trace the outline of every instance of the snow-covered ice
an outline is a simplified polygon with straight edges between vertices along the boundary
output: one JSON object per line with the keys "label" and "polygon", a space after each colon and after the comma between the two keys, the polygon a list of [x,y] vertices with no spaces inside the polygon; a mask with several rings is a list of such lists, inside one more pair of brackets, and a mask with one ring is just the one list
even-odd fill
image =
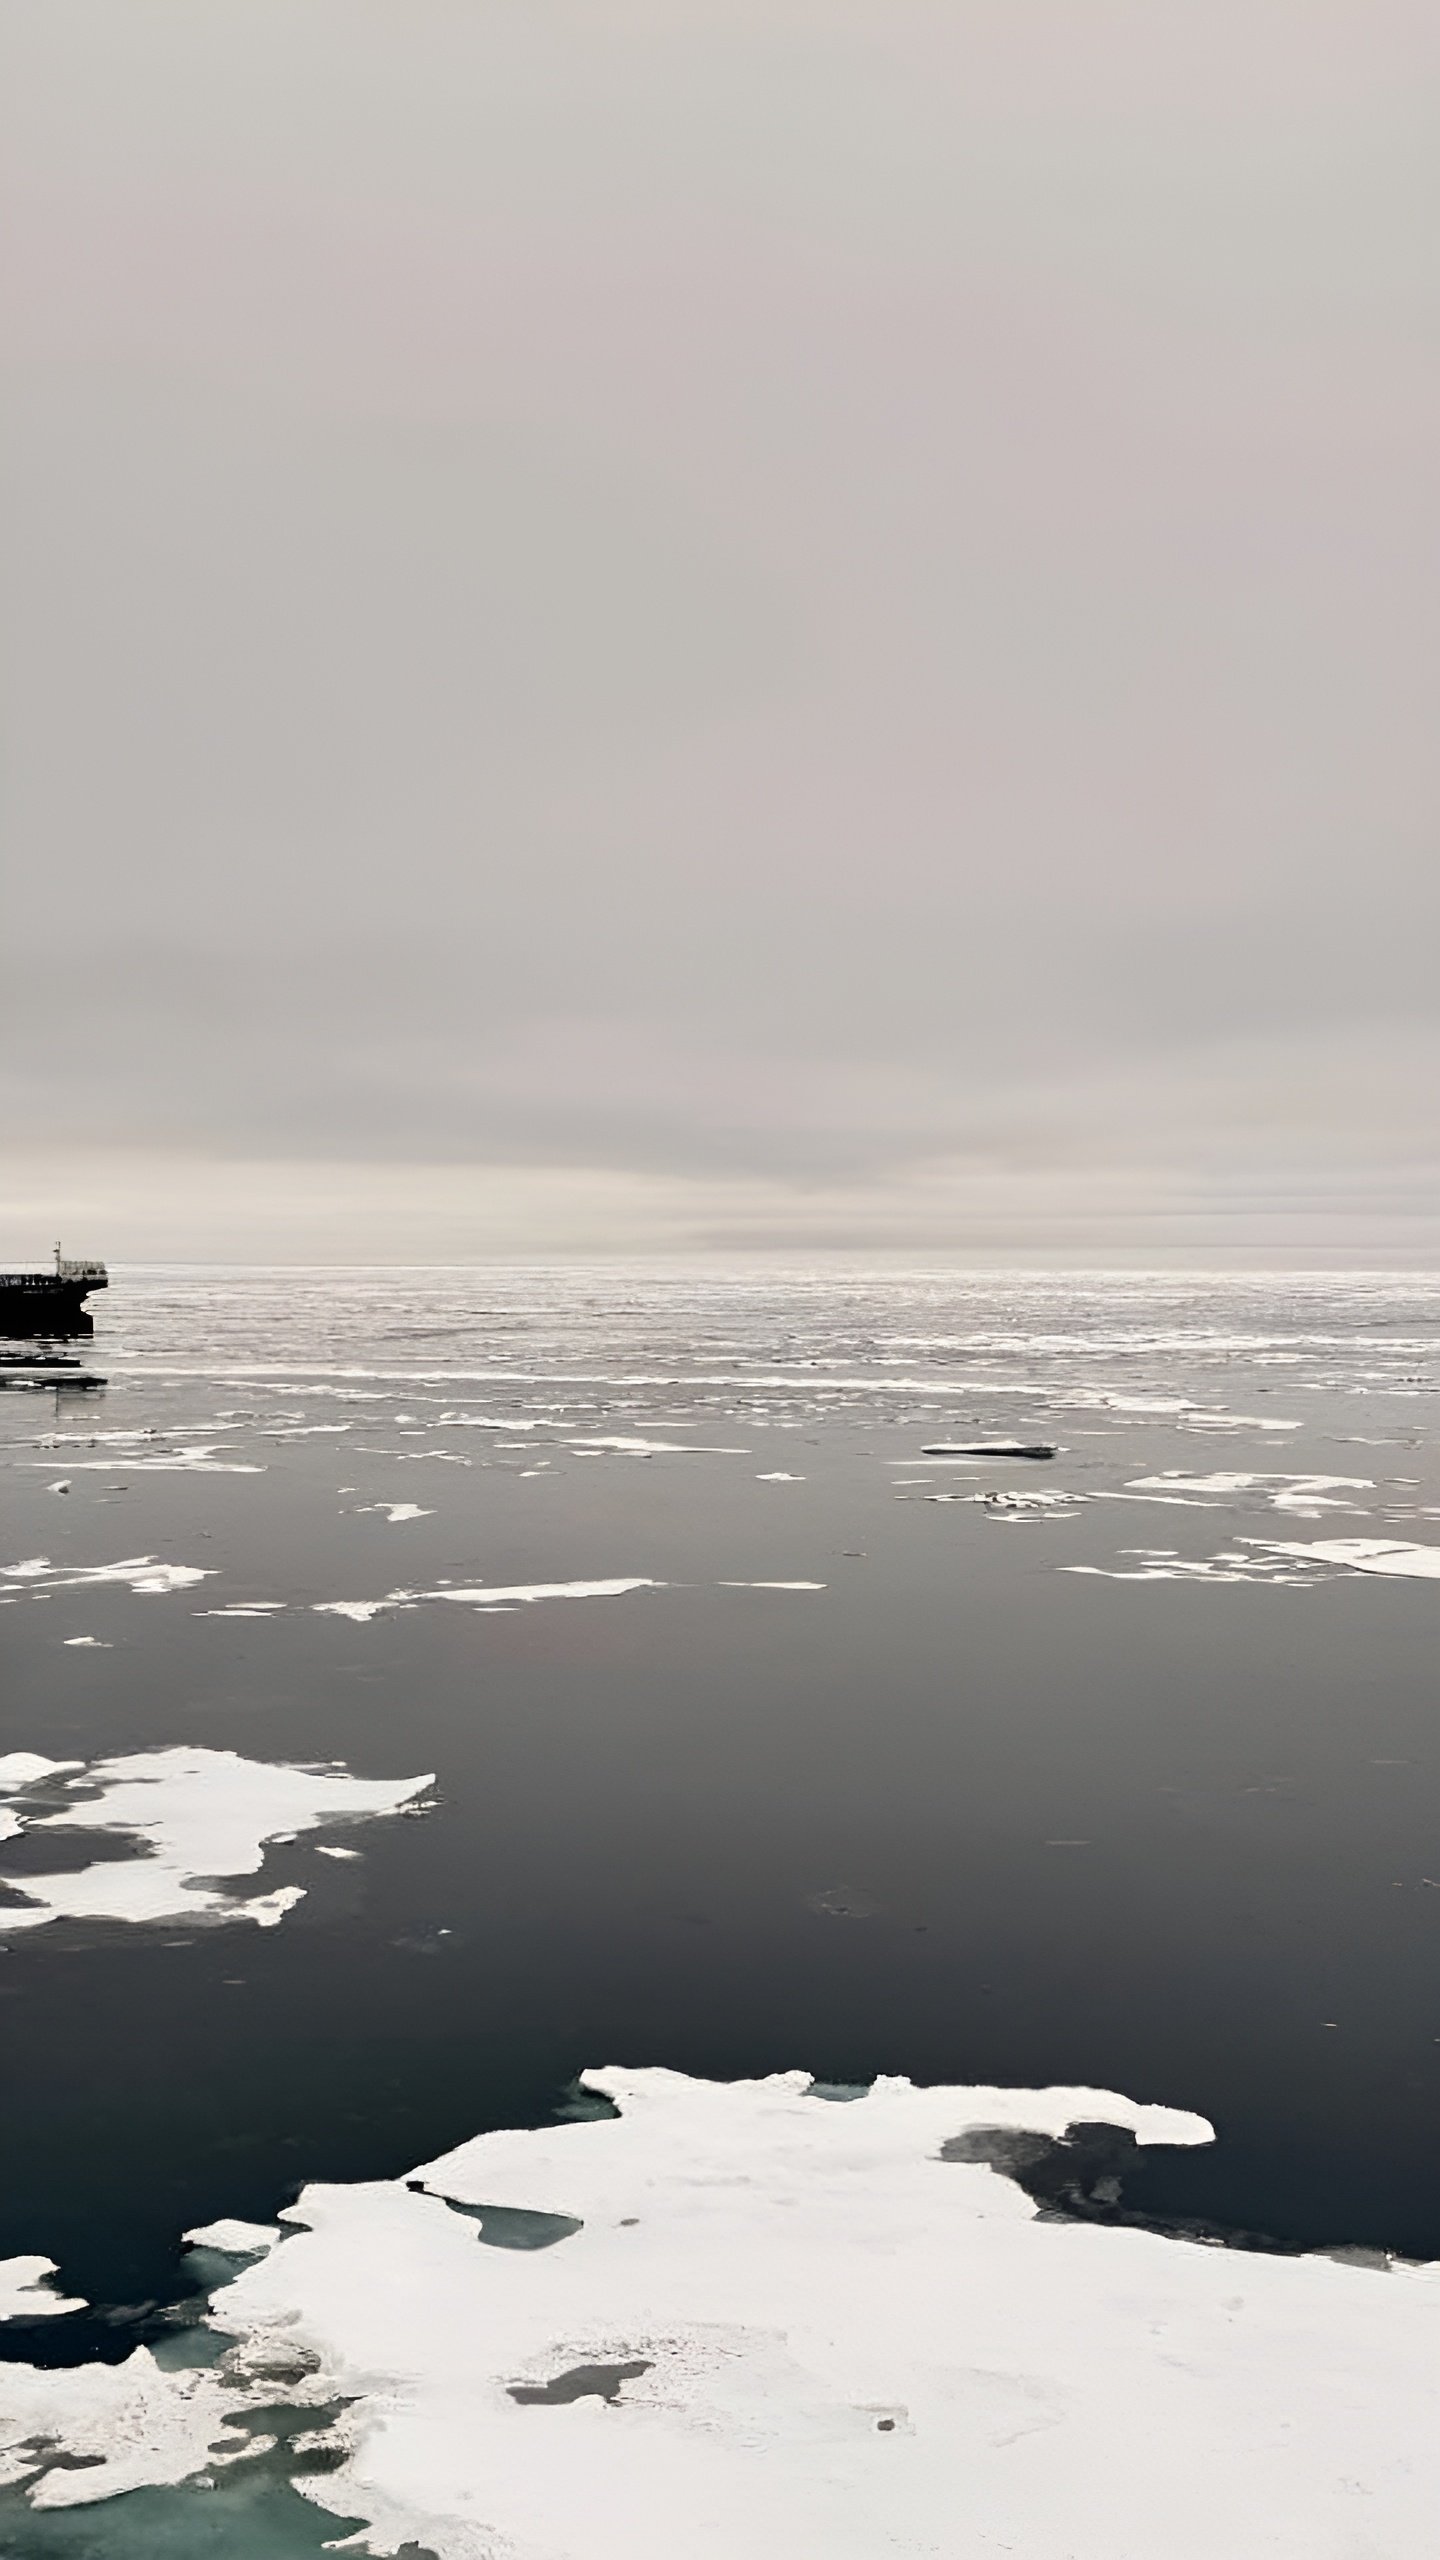
{"label": "snow-covered ice", "polygon": [[72,2312],[86,2307],[81,2297],[64,2297],[53,2281],[57,2271],[55,2261],[45,2256],[23,2255],[0,2260],[0,2320],[29,2320]]}
{"label": "snow-covered ice", "polygon": [[212,1575],[217,1569],[177,1565],[146,1555],[97,1566],[56,1565],[46,1556],[25,1559],[14,1565],[0,1567],[0,1578],[44,1594],[62,1590],[95,1588],[110,1585],[127,1585],[133,1592],[144,1595],[163,1594],[186,1588]]}
{"label": "snow-covered ice", "polygon": [[1244,1543],[1275,1556],[1343,1567],[1357,1572],[1407,1578],[1440,1579],[1440,1547],[1396,1540],[1352,1538],[1299,1542],[1248,1540]]}
{"label": "snow-covered ice", "polygon": [[183,2236],[187,2245],[231,2255],[249,2256],[267,2251],[284,2235],[279,2224],[260,2224],[226,2216],[188,2231]]}
{"label": "snow-covered ice", "polygon": [[1363,1511],[1367,1506],[1348,1497],[1374,1490],[1374,1480],[1324,1474],[1291,1474],[1272,1471],[1217,1471],[1201,1475],[1172,1470],[1131,1480],[1128,1491],[1166,1496],[1183,1495],[1222,1497],[1245,1492],[1258,1492],[1276,1509],[1303,1517],[1318,1517],[1327,1511]]}
{"label": "snow-covered ice", "polygon": [[[38,2505],[93,2503],[139,2482],[207,2475],[223,2421],[283,2400],[350,2403],[331,2437],[340,2463],[295,2485],[335,2516],[365,2519],[356,2547],[390,2553],[413,2541],[446,2560],[732,2560],[743,2551],[861,2560],[1024,2554],[1024,2560],[1394,2560],[1431,2549],[1440,2467],[1432,2397],[1440,2330],[1440,2271],[1208,2247],[1135,2228],[1043,2221],[1019,2185],[984,2163],[989,2136],[1098,2122],[1128,2128],[1141,2145],[1208,2140],[1204,2119],[1089,2089],[918,2088],[888,2079],[846,2104],[818,2095],[804,2073],[722,2085],[655,2069],[586,2075],[621,2111],[610,2119],[486,2134],[398,2180],[307,2188],[282,2217],[296,2233],[214,2295],[211,2320],[236,2342],[219,2368],[161,2374],[142,2348],[123,2365],[50,2373],[0,2366],[0,2438]],[[486,2244],[488,2213],[543,2223],[528,2248]]]}
{"label": "snow-covered ice", "polygon": [[[245,1898],[232,1889],[234,1881],[260,1872],[268,1845],[314,1828],[395,1813],[411,1806],[434,1781],[430,1774],[396,1780],[359,1780],[342,1768],[304,1768],[248,1760],[233,1752],[179,1747],[83,1764],[48,1762],[33,1754],[8,1754],[0,1766],[0,1832],[96,1831],[134,1842],[134,1856],[99,1858],[87,1867],[9,1880],[26,1901],[0,1905],[0,1933],[28,1930],[62,1918],[147,1923],[174,1919],[241,1920],[272,1927],[305,1896],[295,1884]],[[60,1810],[31,1809],[25,1800],[35,1786],[75,1768],[65,1788],[76,1791]]]}

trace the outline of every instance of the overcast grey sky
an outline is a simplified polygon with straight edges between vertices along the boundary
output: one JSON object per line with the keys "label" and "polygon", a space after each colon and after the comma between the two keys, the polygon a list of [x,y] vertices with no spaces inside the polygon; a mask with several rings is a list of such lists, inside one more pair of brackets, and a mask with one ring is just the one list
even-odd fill
{"label": "overcast grey sky", "polygon": [[1422,0],[391,0],[7,0],[3,111],[8,439],[7,1183],[0,1252],[75,1246],[120,1254],[382,1257],[725,1245],[1154,1259],[1169,1253],[1440,1260],[1436,677],[1440,664],[1440,12]]}

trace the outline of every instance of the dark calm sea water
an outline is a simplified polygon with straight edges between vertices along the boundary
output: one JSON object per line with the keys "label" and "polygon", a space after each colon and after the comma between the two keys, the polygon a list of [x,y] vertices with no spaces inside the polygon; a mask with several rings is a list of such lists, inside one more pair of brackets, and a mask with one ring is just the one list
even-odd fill
{"label": "dark calm sea water", "polygon": [[[61,1920],[0,1936],[0,2254],[45,2253],[90,2313],[0,2325],[0,2354],[40,2361],[122,2356],[179,2290],[179,2233],[220,2214],[268,2220],[303,2180],[390,2176],[485,2127],[546,2122],[584,2065],[658,2062],[721,2078],[805,2065],[824,2079],[1088,2084],[1203,2112],[1218,2128],[1212,2149],[1158,2154],[1126,2181],[1124,2208],[1260,2233],[1287,2247],[1361,2243],[1440,2254],[1434,2161],[1440,2079],[1439,1281],[1412,1278],[680,1277],[618,1272],[122,1271],[96,1309],[101,1393],[0,1398],[0,1564],[48,1563],[2,1581],[0,1749],[86,1763],[185,1745],[393,1780],[435,1772],[433,1811],[279,1842],[230,1895],[304,1887],[282,1922]],[[12,1889],[126,1844],[29,1832],[0,1847]],[[16,2550],[103,2551],[105,2509],[30,2523],[6,2508]],[[613,1580],[647,1587],[485,1609],[445,1591]],[[927,1442],[1015,1439],[1056,1443],[1052,1461],[925,1459]],[[208,1577],[158,1592],[77,1575],[141,1557]],[[289,2551],[285,2525],[256,2511],[251,2541],[180,2538],[176,2550]],[[964,1496],[1076,1496],[1035,1510]]]}

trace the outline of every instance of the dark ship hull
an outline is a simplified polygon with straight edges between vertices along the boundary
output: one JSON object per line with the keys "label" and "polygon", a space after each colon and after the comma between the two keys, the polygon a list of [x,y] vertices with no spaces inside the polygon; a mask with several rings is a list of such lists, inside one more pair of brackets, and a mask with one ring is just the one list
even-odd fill
{"label": "dark ship hull", "polygon": [[93,1318],[84,1303],[89,1292],[108,1285],[103,1265],[81,1273],[0,1273],[0,1338],[35,1337],[87,1337],[94,1333]]}

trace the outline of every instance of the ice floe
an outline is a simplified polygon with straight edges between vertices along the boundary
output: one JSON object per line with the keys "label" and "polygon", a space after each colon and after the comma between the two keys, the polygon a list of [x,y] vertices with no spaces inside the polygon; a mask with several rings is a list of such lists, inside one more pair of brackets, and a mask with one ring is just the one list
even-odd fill
{"label": "ice floe", "polygon": [[1126,1581],[1190,1580],[1306,1587],[1345,1572],[1400,1578],[1440,1579],[1440,1548],[1401,1540],[1355,1538],[1290,1541],[1243,1536],[1231,1547],[1207,1557],[1186,1557],[1171,1549],[1122,1549],[1125,1563],[1109,1566],[1086,1564],[1061,1566],[1060,1570]]}
{"label": "ice floe", "polygon": [[1185,1581],[1230,1584],[1262,1584],[1290,1588],[1306,1588],[1331,1577],[1309,1549],[1245,1538],[1208,1556],[1186,1556],[1171,1548],[1127,1548],[1119,1551],[1122,1561],[1109,1565],[1089,1563],[1061,1565],[1061,1571],[1127,1582]]}
{"label": "ice floe", "polygon": [[1431,2547],[1440,2466],[1432,2415],[1440,2270],[1224,2250],[1132,2228],[1047,2220],[1000,2164],[1032,2156],[1079,2124],[1125,2128],[1141,2146],[1207,2141],[1204,2119],[1089,2089],[920,2088],[889,2079],[839,2105],[800,2073],[724,2086],[657,2069],[587,2074],[618,2115],[534,2131],[488,2133],[397,2181],[308,2187],[282,2217],[295,2234],[215,2293],[210,2322],[233,2342],[219,2365],[163,2373],[144,2348],[119,2367],[0,2367],[0,2444],[37,2508],[98,2502],[148,2481],[200,2478],[246,2448],[239,2423],[278,2403],[349,2404],[327,2434],[335,2462],[294,2482],[324,2511],[363,2522],[355,2544],[378,2553],[417,2543],[443,2560],[733,2560],[741,2550],[859,2560],[1016,2552],[1031,2560],[1197,2560],[1264,2550],[1271,2560],[1419,2553]]}
{"label": "ice floe", "polygon": [[1331,1510],[1350,1511],[1363,1510],[1367,1507],[1346,1497],[1374,1490],[1374,1480],[1322,1474],[1292,1474],[1270,1471],[1217,1471],[1206,1474],[1190,1474],[1177,1470],[1171,1470],[1129,1481],[1128,1491],[1168,1497],[1179,1495],[1222,1497],[1251,1491],[1261,1494],[1275,1509],[1311,1519]]}
{"label": "ice floe", "polygon": [[[9,1829],[35,1834],[92,1831],[133,1844],[134,1856],[100,1858],[84,1868],[5,1879],[25,1901],[0,1904],[0,1933],[28,1930],[62,1918],[147,1923],[175,1919],[242,1920],[273,1927],[304,1897],[304,1887],[290,1885],[246,1898],[233,1891],[234,1881],[260,1872],[268,1846],[309,1830],[414,1809],[434,1775],[375,1781],[357,1779],[342,1767],[306,1768],[246,1760],[234,1752],[178,1747],[84,1764],[13,1753],[0,1761],[0,1821],[9,1814]],[[71,1769],[58,1810],[34,1803],[32,1793]]]}
{"label": "ice floe", "polygon": [[562,1435],[571,1449],[581,1454],[608,1453],[648,1457],[657,1454],[715,1454],[741,1456],[752,1453],[742,1448],[711,1446],[650,1439],[639,1436],[610,1436],[606,1437]]}
{"label": "ice floe", "polygon": [[119,1462],[113,1457],[72,1460],[76,1472],[90,1471],[114,1473],[118,1463],[123,1463],[127,1474],[170,1472],[195,1472],[252,1475],[267,1471],[262,1463],[217,1458],[211,1445],[198,1445],[136,1456],[128,1455]]}
{"label": "ice floe", "polygon": [[140,1595],[159,1595],[189,1587],[212,1575],[216,1569],[169,1564],[149,1555],[124,1559],[108,1565],[86,1567],[54,1564],[45,1556],[26,1559],[14,1565],[0,1567],[0,1579],[43,1593],[123,1584]]}
{"label": "ice floe", "polygon": [[54,1760],[34,1752],[14,1751],[0,1756],[0,1796],[48,1777],[78,1770],[85,1764],[79,1760]]}
{"label": "ice floe", "polygon": [[1177,1417],[1176,1428],[1190,1431],[1226,1431],[1253,1430],[1274,1433],[1286,1433],[1299,1430],[1302,1426],[1299,1420],[1238,1414],[1187,1406]]}
{"label": "ice floe", "polygon": [[1246,1545],[1262,1548],[1269,1555],[1310,1563],[1338,1566],[1355,1572],[1407,1578],[1440,1579],[1440,1547],[1395,1540],[1352,1538],[1299,1542],[1245,1540]]}
{"label": "ice floe", "polygon": [[311,1603],[314,1613],[341,1616],[362,1624],[385,1612],[429,1602],[448,1601],[466,1604],[480,1610],[500,1610],[557,1599],[577,1599],[621,1596],[635,1591],[661,1589],[666,1585],[649,1577],[621,1577],[517,1586],[451,1585],[428,1591],[398,1589],[375,1600]]}
{"label": "ice floe", "polygon": [[194,1616],[221,1619],[262,1619],[281,1614],[287,1604],[277,1601],[266,1602],[238,1603],[192,1612]]}
{"label": "ice floe", "polygon": [[822,1582],[807,1580],[722,1580],[715,1587],[725,1589],[756,1590],[805,1593],[824,1591],[828,1586]]}
{"label": "ice floe", "polygon": [[451,1586],[417,1596],[432,1600],[454,1601],[480,1608],[505,1608],[556,1599],[576,1599],[619,1596],[640,1590],[664,1588],[663,1584],[645,1576],[516,1586]]}
{"label": "ice floe", "polygon": [[222,2218],[188,2231],[183,2235],[186,2245],[236,2256],[249,2256],[265,2252],[284,2236],[282,2226],[275,2224],[259,2224],[235,2218]]}
{"label": "ice floe", "polygon": [[[660,1591],[673,1587],[663,1580],[651,1577],[631,1576],[509,1586],[478,1583],[447,1585],[429,1590],[398,1588],[376,1599],[311,1602],[312,1611],[364,1624],[385,1613],[441,1602],[461,1604],[481,1613],[498,1613],[550,1601],[619,1597],[642,1591]],[[713,1586],[718,1589],[794,1592],[817,1592],[828,1587],[821,1581],[790,1579],[721,1579]]]}
{"label": "ice floe", "polygon": [[522,1433],[540,1429],[554,1429],[553,1423],[546,1418],[498,1417],[463,1411],[446,1411],[436,1417],[436,1428],[482,1428],[508,1433]]}
{"label": "ice floe", "polygon": [[86,2307],[83,2299],[63,2297],[53,2281],[58,2269],[49,2257],[30,2255],[0,2259],[0,2320],[30,2320],[73,2312]]}
{"label": "ice floe", "polygon": [[[272,2440],[249,2432],[236,2423],[245,2408],[244,2386],[231,2371],[166,2371],[145,2346],[118,2365],[92,2363],[50,2370],[18,2363],[0,2363],[0,2483],[27,2481],[32,2504],[41,2512],[89,2503],[207,2473],[258,2453]],[[272,2388],[269,2405],[282,2396]]]}
{"label": "ice floe", "polygon": [[288,1441],[317,1436],[338,1436],[350,1432],[354,1426],[351,1422],[287,1424],[267,1431],[263,1436],[278,1441]]}

